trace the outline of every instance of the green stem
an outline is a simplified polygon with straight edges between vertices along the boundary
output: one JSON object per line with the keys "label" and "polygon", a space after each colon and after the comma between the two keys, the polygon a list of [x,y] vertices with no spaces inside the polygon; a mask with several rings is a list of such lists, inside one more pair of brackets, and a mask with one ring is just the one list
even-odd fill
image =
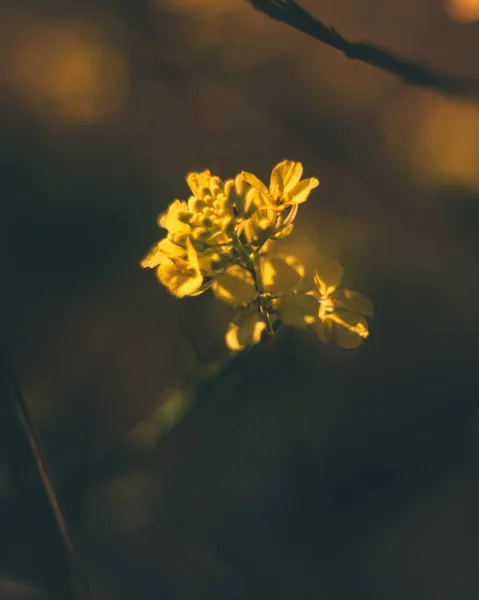
{"label": "green stem", "polygon": [[273,336],[274,334],[274,329],[272,323],[270,314],[268,310],[263,310],[262,313],[265,319],[266,325],[266,331],[269,336]]}
{"label": "green stem", "polygon": [[244,265],[251,274],[254,280],[256,288],[259,294],[264,292],[264,287],[263,289],[261,274],[259,276],[254,263],[243,245],[235,233],[232,238],[234,247],[237,251],[244,263]]}
{"label": "green stem", "polygon": [[[257,268],[254,261],[250,256],[236,234],[233,238],[233,246],[238,252],[246,267],[253,277],[256,289],[259,295],[264,294],[265,290],[262,275],[262,264],[260,263]],[[260,302],[259,307],[260,312],[264,318],[266,323],[266,331],[269,336],[274,335],[274,329],[272,324],[271,317],[268,310],[262,307]],[[262,261],[263,256],[258,256]],[[254,259],[258,258],[257,254]]]}
{"label": "green stem", "polygon": [[259,264],[255,268],[257,281],[258,291],[263,294],[265,290],[264,287],[263,279],[262,274],[263,258],[262,255],[259,259]]}

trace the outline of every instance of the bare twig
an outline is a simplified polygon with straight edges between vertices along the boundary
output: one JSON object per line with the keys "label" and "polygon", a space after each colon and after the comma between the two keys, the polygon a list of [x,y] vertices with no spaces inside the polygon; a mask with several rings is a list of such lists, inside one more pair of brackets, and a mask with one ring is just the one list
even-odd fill
{"label": "bare twig", "polygon": [[361,61],[398,77],[409,84],[427,88],[443,94],[471,99],[479,99],[479,79],[465,79],[457,78],[431,70],[424,66],[399,58],[387,50],[367,43],[353,43],[346,40],[332,27],[328,27],[306,11],[293,0],[247,0],[254,8],[274,19],[281,21],[302,32],[326,44],[339,50],[348,58]]}
{"label": "bare twig", "polygon": [[89,585],[79,566],[70,534],[55,491],[53,478],[39,432],[32,421],[23,393],[12,370],[8,367],[6,374],[9,394],[13,400],[30,446],[31,451],[35,461],[37,469],[57,526],[68,556],[75,595],[82,600],[91,600],[92,596]]}

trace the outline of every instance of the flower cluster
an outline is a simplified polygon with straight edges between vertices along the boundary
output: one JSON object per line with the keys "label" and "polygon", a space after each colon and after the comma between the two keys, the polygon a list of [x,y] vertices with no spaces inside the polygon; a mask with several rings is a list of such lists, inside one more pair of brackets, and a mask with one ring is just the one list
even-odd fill
{"label": "flower cluster", "polygon": [[196,296],[211,288],[217,298],[240,310],[227,329],[226,343],[231,350],[238,351],[259,342],[264,332],[272,335],[281,324],[313,328],[323,342],[333,339],[344,348],[357,348],[369,333],[366,317],[373,314],[372,302],[357,292],[340,288],[343,272],[342,266],[330,259],[317,266],[314,277],[314,289],[310,290],[305,269],[295,257],[275,253],[275,243],[291,234],[299,205],[307,200],[311,190],[320,185],[317,178],[301,179],[303,171],[302,163],[284,160],[272,169],[269,188],[252,173],[241,172],[235,178],[224,181],[207,171],[188,173],[186,180],[192,194],[187,201],[175,200],[158,220],[159,226],[167,230],[167,235],[155,245],[141,263],[142,267],[156,268],[158,279],[175,297]]}

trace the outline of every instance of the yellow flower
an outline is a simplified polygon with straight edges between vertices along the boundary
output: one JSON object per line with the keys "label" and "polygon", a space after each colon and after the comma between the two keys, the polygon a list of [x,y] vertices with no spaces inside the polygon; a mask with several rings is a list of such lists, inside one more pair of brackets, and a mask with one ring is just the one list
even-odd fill
{"label": "yellow flower", "polygon": [[317,296],[319,301],[318,320],[315,324],[315,329],[318,336],[324,343],[334,339],[338,345],[346,349],[353,349],[358,347],[369,334],[369,329],[365,316],[372,316],[374,312],[373,305],[370,300],[358,292],[347,289],[338,289],[342,279],[344,271],[342,265],[331,259],[327,259],[316,269],[314,281],[319,293]]}
{"label": "yellow flower", "polygon": [[262,335],[266,328],[266,323],[263,317],[260,313],[249,310],[244,310],[237,315],[229,324],[225,337],[228,348],[233,351],[240,351],[245,349],[246,347],[254,345],[260,342]]}
{"label": "yellow flower", "polygon": [[317,290],[305,292],[305,268],[294,255],[270,255],[272,246],[292,232],[299,205],[306,201],[312,189],[320,185],[317,178],[301,179],[304,167],[298,162],[284,160],[273,167],[268,188],[253,174],[244,172],[224,182],[207,170],[189,173],[185,179],[192,193],[187,202],[176,199],[158,219],[158,224],[167,231],[167,236],[158,242],[140,262],[143,268],[156,268],[159,280],[174,296],[181,297],[198,295],[210,288],[218,299],[242,310],[229,324],[226,334],[226,344],[236,352],[259,342],[265,330],[271,336],[282,323],[300,328],[313,327],[321,340],[328,341],[332,338],[343,348],[357,348],[369,334],[366,316],[373,316],[373,305],[369,300],[355,291],[340,288],[344,268],[333,260],[324,260],[317,270],[314,279]]}
{"label": "yellow flower", "polygon": [[272,170],[269,189],[253,174],[246,172],[242,172],[241,175],[258,193],[258,201],[263,205],[280,211],[287,207],[300,204],[306,201],[312,189],[319,185],[319,180],[316,178],[312,178],[301,180],[303,170],[302,163],[285,160],[276,165]]}
{"label": "yellow flower", "polygon": [[166,259],[172,257],[185,257],[187,254],[186,248],[173,243],[171,240],[164,238],[158,242],[155,246],[152,247],[150,251],[140,263],[143,268],[153,268],[157,267]]}
{"label": "yellow flower", "polygon": [[203,276],[199,267],[198,255],[191,241],[187,238],[186,245],[188,254],[187,259],[178,256],[164,259],[160,263],[157,270],[157,276],[161,283],[175,296],[179,298],[196,294],[200,289],[203,283]]}

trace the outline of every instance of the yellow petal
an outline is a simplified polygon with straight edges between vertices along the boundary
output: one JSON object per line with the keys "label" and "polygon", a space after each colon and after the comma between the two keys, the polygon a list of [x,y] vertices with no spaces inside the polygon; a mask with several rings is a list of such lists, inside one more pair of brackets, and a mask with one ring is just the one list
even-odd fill
{"label": "yellow petal", "polygon": [[240,351],[244,349],[248,346],[254,345],[260,342],[263,333],[266,328],[266,323],[258,312],[246,311],[241,313],[230,322],[225,337],[228,348],[234,351]]}
{"label": "yellow petal", "polygon": [[224,194],[224,182],[217,176],[212,176],[210,180],[209,185],[204,187],[208,187],[212,194],[213,198],[214,198],[221,194]]}
{"label": "yellow petal", "polygon": [[257,297],[257,293],[251,273],[238,265],[232,265],[214,281],[212,289],[217,298],[225,302],[234,306],[246,306]]}
{"label": "yellow petal", "polygon": [[294,223],[292,223],[287,226],[274,235],[274,239],[277,240],[285,239],[287,237],[292,233],[294,227]]}
{"label": "yellow petal", "polygon": [[284,194],[286,204],[299,204],[305,202],[308,198],[311,190],[319,186],[319,180],[316,178],[310,178],[301,181],[296,185],[288,192]]}
{"label": "yellow petal", "polygon": [[303,171],[302,163],[285,160],[275,166],[272,171],[270,181],[270,192],[275,200],[279,199],[282,195],[287,193],[294,188],[301,178]]}
{"label": "yellow petal", "polygon": [[201,172],[190,172],[186,177],[186,181],[188,185],[194,196],[200,198],[200,188],[208,188],[212,177],[210,170],[205,170]]}
{"label": "yellow petal", "polygon": [[[278,225],[277,229],[278,233],[275,237],[278,239],[282,239],[283,237],[287,237],[292,230],[293,222],[298,212],[298,204],[293,204],[286,208],[288,209],[283,211],[284,207],[282,207],[282,213],[280,216]],[[281,235],[284,230],[288,230],[289,233]]]}
{"label": "yellow petal", "polygon": [[203,282],[203,277],[200,271],[192,266],[184,259],[178,258],[174,261],[167,259],[160,264],[157,270],[157,276],[161,283],[175,296],[181,298],[193,294],[199,290]]}
{"label": "yellow petal", "polygon": [[222,253],[218,252],[217,250],[208,248],[208,249],[198,255],[199,265],[202,272],[207,276],[211,276],[224,269],[231,260],[231,253],[226,252]]}
{"label": "yellow petal", "polygon": [[366,316],[373,316],[374,312],[374,307],[372,301],[360,293],[349,289],[343,289],[337,291],[335,295],[336,305],[358,314]]}
{"label": "yellow petal", "polygon": [[[240,200],[237,204],[240,212],[247,213],[251,216],[257,208],[267,207],[276,205],[275,201],[271,196],[266,186],[253,174],[246,172],[241,172],[236,179],[237,190],[242,190],[242,193],[238,192]],[[239,184],[242,180],[243,185]]]}
{"label": "yellow petal", "polygon": [[174,233],[179,232],[188,232],[192,229],[189,225],[183,222],[178,218],[178,214],[185,211],[189,211],[187,202],[176,200],[168,207],[166,212],[159,216],[158,221],[159,226],[166,229],[170,232]]}
{"label": "yellow petal", "polygon": [[369,333],[368,325],[366,321],[362,316],[349,311],[344,311],[339,313],[334,313],[327,315],[325,322],[332,322],[333,330],[333,337],[336,343],[341,347],[345,349],[354,349],[360,346],[364,339],[368,337]]}
{"label": "yellow petal", "polygon": [[303,328],[313,325],[317,321],[316,316],[318,308],[318,303],[317,299],[310,295],[304,294],[298,295],[285,295],[280,298],[275,305],[275,308],[278,312],[283,324]]}
{"label": "yellow petal", "polygon": [[190,239],[189,237],[186,241],[186,247],[188,255],[189,267],[196,271],[199,271],[199,264],[198,255],[194,246]]}
{"label": "yellow petal", "polygon": [[276,294],[286,294],[296,289],[303,279],[305,272],[304,266],[298,260],[295,256],[283,256],[273,257],[264,261],[262,273],[265,289]]}
{"label": "yellow petal", "polygon": [[241,179],[245,181],[253,188],[262,194],[269,195],[269,191],[263,182],[257,177],[254,174],[243,171],[240,174]]}
{"label": "yellow petal", "polygon": [[256,237],[256,230],[254,222],[255,221],[254,217],[242,222],[242,228],[247,241],[251,244],[255,239]]}
{"label": "yellow petal", "polygon": [[333,259],[325,259],[315,270],[314,281],[321,295],[326,297],[332,294],[340,284],[343,277],[344,271],[343,266]]}
{"label": "yellow petal", "polygon": [[165,238],[164,238],[154,246],[140,263],[143,268],[155,268],[166,258],[173,256],[184,257],[186,252],[184,248]]}
{"label": "yellow petal", "polygon": [[267,254],[271,252],[276,243],[276,241],[272,239],[268,239],[262,246],[261,249],[261,253],[263,254]]}

